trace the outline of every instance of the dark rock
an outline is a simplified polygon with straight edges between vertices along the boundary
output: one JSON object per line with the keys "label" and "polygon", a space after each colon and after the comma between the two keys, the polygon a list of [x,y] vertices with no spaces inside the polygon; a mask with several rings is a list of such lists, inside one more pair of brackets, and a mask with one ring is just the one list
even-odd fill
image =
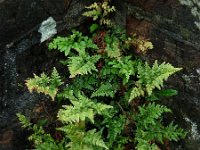
{"label": "dark rock", "polygon": [[[200,64],[200,31],[194,23],[196,18],[192,15],[189,8],[183,6],[177,1],[170,0],[162,1],[150,0],[146,1],[142,1],[134,0],[135,1],[130,1],[128,6],[129,10],[129,16],[127,20],[127,25],[128,33],[134,32],[147,38],[151,39],[154,45],[154,50],[148,53],[146,57],[150,62],[156,59],[160,61],[160,62],[165,61],[172,63],[174,66],[184,68],[181,72],[169,79],[168,84],[173,88],[178,89],[179,95],[172,100],[166,103],[174,110],[175,121],[189,132],[187,137],[184,142],[174,146],[173,149],[190,150],[197,150],[200,145],[200,103],[200,76],[199,72]],[[130,5],[131,2],[134,5]]]}
{"label": "dark rock", "polygon": [[[57,61],[56,58],[57,54],[48,52],[46,43],[40,43],[41,35],[38,31],[43,21],[50,17],[57,21],[57,32],[59,33],[66,34],[69,29],[76,27],[82,23],[86,19],[80,15],[83,11],[85,5],[89,2],[74,0],[56,0],[58,1],[50,0],[7,0],[5,1],[0,1],[0,55],[0,108],[0,149],[20,149],[24,149],[22,141],[16,142],[16,138],[20,140],[19,135],[22,131],[16,118],[16,113],[21,112],[25,113],[26,115],[30,115],[34,105],[40,101],[46,100],[40,96],[42,95],[30,94],[24,87],[24,82],[26,78],[33,76],[33,73],[39,74],[43,72],[47,72],[52,69],[52,67],[57,65]],[[14,132],[13,136],[6,139],[8,131]]]}

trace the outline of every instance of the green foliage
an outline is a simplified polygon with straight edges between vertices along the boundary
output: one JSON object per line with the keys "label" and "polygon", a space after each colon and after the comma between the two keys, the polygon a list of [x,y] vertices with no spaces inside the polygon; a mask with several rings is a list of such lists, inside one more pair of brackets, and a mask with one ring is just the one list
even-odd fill
{"label": "green foliage", "polygon": [[69,69],[70,74],[70,78],[73,78],[78,75],[90,74],[93,72],[91,71],[96,71],[97,73],[98,69],[97,71],[95,64],[101,57],[100,55],[97,55],[93,56],[89,57],[91,56],[82,57],[80,56],[74,57],[76,56],[72,57],[69,57],[68,67]]}
{"label": "green foliage", "polygon": [[97,90],[92,93],[91,97],[97,97],[102,96],[114,98],[115,94],[117,91],[117,87],[112,85],[113,84],[107,83],[103,84],[105,83],[101,84],[101,85]]}
{"label": "green foliage", "polygon": [[28,138],[29,140],[34,142],[35,148],[35,149],[40,150],[44,150],[48,149],[55,150],[64,150],[63,145],[62,147],[62,142],[58,143],[54,140],[50,134],[46,133],[45,132],[43,128],[42,127],[35,124],[34,125],[31,123],[30,122],[25,116],[19,113],[17,115],[19,120],[21,123],[23,128],[28,128],[28,130],[32,130],[33,132],[33,134]]}
{"label": "green foliage", "polygon": [[[162,90],[164,82],[173,74],[182,69],[173,67],[170,63],[162,63],[159,65],[156,60],[152,66],[138,58],[138,54],[145,54],[147,50],[153,48],[152,43],[145,39],[127,36],[125,31],[117,27],[111,26],[111,21],[109,17],[115,10],[110,0],[102,0],[87,7],[88,11],[83,14],[92,18],[96,21],[100,21],[100,27],[97,22],[89,26],[90,35],[92,32],[92,37],[85,36],[81,32],[73,30],[71,35],[67,37],[56,37],[49,45],[50,50],[55,49],[64,54],[65,58],[61,61],[63,67],[67,67],[68,72],[61,72],[66,76],[61,78],[56,69],[54,68],[52,73],[48,76],[44,73],[39,76],[34,75],[34,78],[26,80],[26,84],[30,92],[34,91],[48,95],[53,99],[59,100],[62,106],[57,113],[57,119],[52,118],[57,126],[53,130],[48,123],[44,126],[44,123],[33,124],[22,115],[17,113],[17,115],[23,127],[33,131],[33,135],[30,135],[29,140],[33,141],[35,149],[41,150],[45,149],[56,150],[103,150],[107,149],[114,150],[121,150],[126,149],[126,145],[133,144],[136,150],[160,150],[158,143],[163,144],[164,140],[175,141],[185,137],[186,133],[173,122],[166,126],[163,117],[164,113],[168,113],[172,111],[165,106],[155,103],[159,100],[164,97],[176,95],[177,91],[172,89]],[[132,53],[131,47],[134,46],[137,56]],[[54,134],[58,132],[61,134],[58,140]],[[65,77],[69,74],[68,78]]]}
{"label": "green foliage", "polygon": [[73,106],[64,106],[64,109],[60,109],[58,113],[58,116],[59,120],[65,123],[69,123],[85,121],[87,117],[92,123],[94,123],[94,118],[96,113],[97,114],[102,115],[106,109],[109,109],[113,107],[105,104],[97,103],[96,103],[91,100],[88,98],[84,96],[79,93],[77,98],[72,95],[69,98]]}
{"label": "green foliage", "polygon": [[99,27],[99,25],[95,23],[91,25],[90,28],[90,33],[92,33],[98,29]]}
{"label": "green foliage", "polygon": [[110,114],[103,120],[102,125],[106,127],[107,127],[107,131],[108,133],[106,138],[107,142],[107,145],[108,143],[109,147],[113,147],[114,146],[113,150],[114,149],[123,149],[124,145],[128,143],[128,138],[126,137],[121,136],[122,133],[124,129],[124,125],[126,124],[126,116],[122,115],[118,116],[113,116],[117,113],[115,111],[114,115],[113,112],[108,112],[112,114]]}
{"label": "green foliage", "polygon": [[34,74],[34,78],[26,80],[26,86],[27,86],[29,91],[31,92],[36,91],[39,93],[44,93],[45,95],[49,95],[52,99],[53,101],[58,91],[58,87],[64,83],[61,80],[61,78],[58,73],[56,69],[54,68],[50,77],[49,78],[46,74],[42,73],[41,76],[38,76]]}
{"label": "green foliage", "polygon": [[119,76],[123,79],[123,83],[124,85],[127,84],[131,76],[134,76],[136,72],[136,63],[138,62],[132,61],[130,56],[125,56],[127,57],[122,57],[116,60],[111,61],[108,63],[111,68],[116,68]]}
{"label": "green foliage", "polygon": [[101,133],[96,131],[95,129],[87,131],[84,131],[80,125],[68,125],[58,129],[62,131],[66,134],[66,138],[69,139],[70,142],[67,143],[67,145],[65,145],[66,149],[73,150],[96,150],[96,149],[100,150],[104,149],[108,149],[108,148],[104,142],[101,137]]}
{"label": "green foliage", "polygon": [[92,39],[87,36],[83,36],[81,32],[74,30],[73,30],[71,35],[68,37],[59,37],[59,36],[52,41],[49,45],[49,48],[50,50],[55,49],[59,50],[60,52],[64,52],[65,56],[68,56],[70,54],[71,50],[74,50],[80,54],[78,55],[85,55],[85,50],[88,49],[97,49],[97,45],[94,44],[92,40]]}
{"label": "green foliage", "polygon": [[136,128],[137,126],[136,132],[136,136],[135,141],[137,144],[137,149],[158,149],[158,147],[154,144],[148,144],[152,141],[157,141],[161,143],[163,143],[165,139],[172,140],[176,141],[181,138],[184,138],[186,134],[183,130],[183,129],[178,128],[177,125],[172,124],[174,123],[171,123],[166,127],[162,125],[162,114],[167,112],[171,112],[172,111],[165,106],[153,103],[149,103],[151,104],[140,106],[139,107],[139,112],[138,114],[134,116],[134,118],[136,122]]}
{"label": "green foliage", "polygon": [[130,101],[135,98],[140,96],[144,96],[145,92],[147,92],[147,95],[150,96],[155,88],[161,90],[161,86],[162,88],[163,86],[164,81],[168,79],[168,77],[175,73],[176,72],[181,70],[181,68],[176,68],[174,67],[170,64],[165,62],[159,65],[158,64],[156,60],[151,68],[148,63],[145,63],[143,66],[140,62],[139,64],[137,70],[138,68],[138,76],[137,74],[138,81],[135,82],[136,87],[134,87],[131,93],[129,100]]}
{"label": "green foliage", "polygon": [[93,18],[93,21],[97,21],[95,20],[99,19],[100,25],[112,26],[110,25],[112,25],[112,21],[107,17],[112,13],[116,11],[116,10],[114,6],[110,6],[109,1],[105,0],[101,1],[103,2],[95,2],[89,6],[88,6],[85,8],[89,10],[82,14],[84,15],[84,16]]}
{"label": "green foliage", "polygon": [[19,113],[17,113],[17,116],[19,120],[22,125],[23,128],[27,128],[32,126],[32,125],[28,119],[23,115]]}
{"label": "green foliage", "polygon": [[173,96],[178,94],[178,91],[173,89],[165,89],[167,90],[162,90],[153,92],[151,96],[147,97],[148,100],[153,101],[161,99],[163,97],[168,97]]}

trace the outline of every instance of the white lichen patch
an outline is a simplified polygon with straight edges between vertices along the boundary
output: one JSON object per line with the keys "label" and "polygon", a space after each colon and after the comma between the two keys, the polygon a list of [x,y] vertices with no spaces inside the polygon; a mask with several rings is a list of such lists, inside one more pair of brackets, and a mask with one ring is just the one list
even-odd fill
{"label": "white lichen patch", "polygon": [[200,30],[200,0],[179,0],[179,2],[183,5],[185,5],[191,8],[191,11],[192,15],[196,17],[197,19],[198,20],[194,22],[198,29]]}
{"label": "white lichen patch", "polygon": [[198,132],[198,128],[197,124],[189,119],[189,118],[186,117],[184,118],[186,122],[190,123],[191,127],[191,132],[190,130],[191,136],[191,138],[195,140],[200,140],[200,134]]}
{"label": "white lichen patch", "polygon": [[197,73],[200,77],[200,68],[199,68],[197,69],[196,70]]}
{"label": "white lichen patch", "polygon": [[39,32],[41,33],[41,37],[40,41],[41,43],[48,39],[54,35],[57,34],[56,25],[56,21],[51,17],[48,18],[48,19],[42,22],[40,27],[38,31]]}

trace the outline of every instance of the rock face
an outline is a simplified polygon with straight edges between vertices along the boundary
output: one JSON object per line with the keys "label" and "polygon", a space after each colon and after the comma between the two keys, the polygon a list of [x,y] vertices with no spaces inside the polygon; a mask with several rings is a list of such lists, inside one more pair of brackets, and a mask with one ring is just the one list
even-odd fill
{"label": "rock face", "polygon": [[[19,135],[20,131],[15,119],[16,112],[25,112],[31,110],[37,102],[42,101],[42,97],[33,94],[29,94],[23,87],[24,81],[27,77],[31,77],[33,73],[37,74],[48,71],[55,62],[55,53],[49,53],[47,50],[46,41],[41,44],[41,35],[38,31],[44,21],[51,17],[56,21],[56,32],[64,34],[71,28],[81,25],[84,21],[84,17],[81,16],[85,5],[91,2],[83,0],[0,0],[0,91],[0,149],[25,149],[20,145],[24,145],[25,141],[21,144],[23,137]],[[151,40],[154,44],[154,49],[144,58],[150,61],[156,59],[169,62],[178,67],[182,67],[183,71],[169,80],[169,86],[179,90],[179,95],[165,103],[175,111],[175,121],[189,132],[187,139],[175,145],[172,149],[191,150],[197,150],[200,146],[200,71],[200,31],[194,22],[198,22],[198,18],[191,13],[191,6],[183,5],[177,0],[126,0],[126,3],[119,0],[115,0],[118,11],[114,21],[121,25],[126,26],[128,33],[136,33]],[[15,140],[17,137],[18,141]]]}
{"label": "rock face", "polygon": [[[81,24],[84,19],[81,15],[85,5],[87,5],[88,1],[87,2],[76,0],[11,0],[1,0],[0,3],[0,71],[0,149],[10,150],[11,149],[25,149],[25,141],[20,133],[16,119],[16,112],[28,112],[33,109],[34,105],[42,100],[42,97],[37,95],[31,94],[24,88],[24,80],[27,78],[32,76],[35,71],[36,75],[51,69],[55,62],[56,54],[48,52],[47,47],[45,42],[41,43],[48,36],[40,33],[41,32],[47,32],[51,28],[55,28],[53,33],[59,32],[57,33],[65,32],[71,28],[75,27]],[[52,17],[49,22],[49,17]],[[56,23],[55,26],[54,19]]]}
{"label": "rock face", "polygon": [[199,22],[199,18],[197,17],[191,12],[192,6],[195,7],[195,2],[191,0],[191,6],[179,4],[181,3],[177,0],[163,0],[159,1],[155,0],[135,0],[133,1],[129,0],[128,11],[127,25],[128,33],[134,32],[147,38],[151,39],[154,45],[154,50],[152,51],[146,56],[149,61],[157,59],[160,61],[166,61],[171,63],[175,66],[184,68],[180,73],[169,80],[170,87],[173,87],[179,91],[179,95],[172,100],[167,102],[174,111],[176,117],[175,120],[183,127],[188,130],[188,137],[181,146],[175,148],[173,149],[193,150],[197,150],[200,146],[200,68],[200,32],[199,28],[195,22]]}

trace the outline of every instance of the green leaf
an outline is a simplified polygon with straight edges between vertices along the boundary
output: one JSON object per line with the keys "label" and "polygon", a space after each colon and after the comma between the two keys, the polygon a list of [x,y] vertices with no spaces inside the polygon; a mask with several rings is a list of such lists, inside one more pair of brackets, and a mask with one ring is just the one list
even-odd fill
{"label": "green leaf", "polygon": [[94,23],[94,25],[93,23],[90,27],[90,33],[92,33],[98,29],[99,27],[99,25]]}
{"label": "green leaf", "polygon": [[101,84],[101,85],[96,91],[92,93],[91,97],[94,98],[92,97],[97,97],[104,96],[113,98],[114,97],[116,92],[117,92],[117,86],[113,86],[112,84],[108,83],[105,83]]}
{"label": "green leaf", "polygon": [[47,75],[43,73],[39,76],[38,76],[34,74],[34,78],[33,78],[26,80],[26,83],[25,83],[28,88],[29,91],[31,92],[35,91],[39,93],[45,93],[43,94],[48,95],[50,96],[53,101],[55,97],[56,96],[58,91],[58,87],[64,83],[61,80],[61,78],[56,69],[57,68],[54,68],[51,75],[50,76],[49,78]]}
{"label": "green leaf", "polygon": [[178,91],[173,89],[165,89],[167,90],[163,90],[156,92],[156,95],[167,97],[174,96],[178,94]]}
{"label": "green leaf", "polygon": [[19,120],[22,125],[23,128],[31,127],[32,124],[30,122],[25,116],[19,113],[16,114]]}
{"label": "green leaf", "polygon": [[97,103],[86,97],[87,96],[81,95],[79,92],[77,99],[77,101],[72,95],[68,97],[70,98],[73,97],[70,100],[72,104],[73,105],[68,105],[63,107],[63,109],[60,109],[58,113],[58,119],[63,122],[65,123],[69,123],[71,124],[75,122],[85,121],[87,117],[93,124],[94,122],[94,118],[95,114],[100,114],[100,115],[105,113],[104,111],[107,109],[109,109],[113,107],[105,104]]}
{"label": "green leaf", "polygon": [[74,78],[75,76],[80,75],[91,74],[93,70],[94,71],[96,72],[98,71],[95,65],[96,63],[101,57],[100,55],[96,55],[92,56],[86,56],[85,58],[80,56],[74,57],[69,57],[69,62],[68,66],[70,73],[70,78]]}

